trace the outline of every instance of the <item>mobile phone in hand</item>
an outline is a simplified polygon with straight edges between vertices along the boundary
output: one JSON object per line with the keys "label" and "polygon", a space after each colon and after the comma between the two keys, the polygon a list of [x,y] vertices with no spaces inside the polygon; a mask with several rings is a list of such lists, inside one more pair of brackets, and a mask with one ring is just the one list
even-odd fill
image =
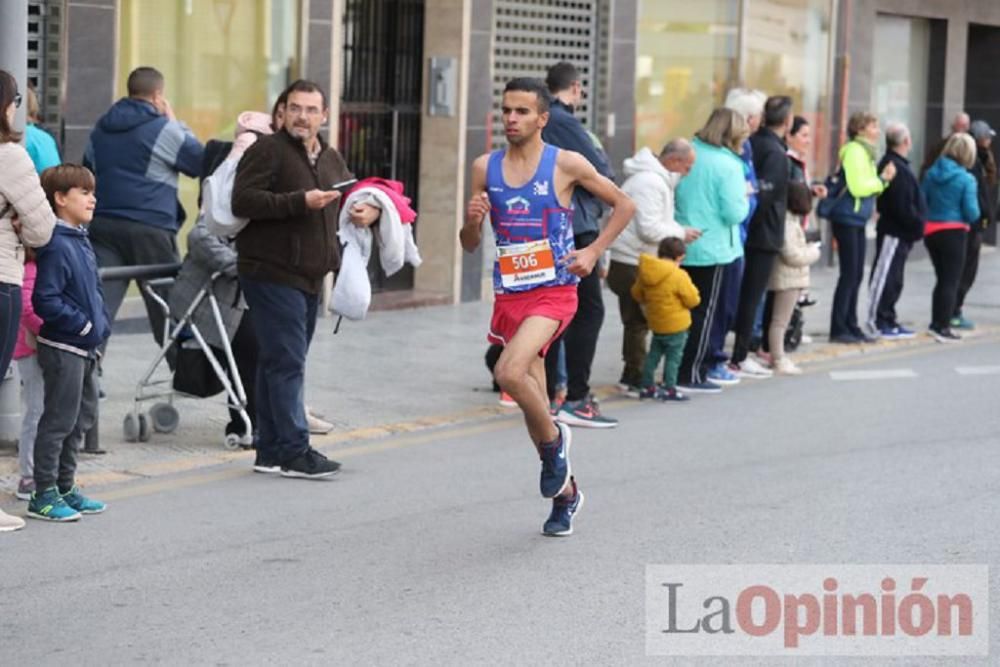
{"label": "mobile phone in hand", "polygon": [[330,188],[332,190],[337,190],[344,194],[349,190],[351,186],[352,186],[358,182],[357,177],[337,183],[333,184]]}

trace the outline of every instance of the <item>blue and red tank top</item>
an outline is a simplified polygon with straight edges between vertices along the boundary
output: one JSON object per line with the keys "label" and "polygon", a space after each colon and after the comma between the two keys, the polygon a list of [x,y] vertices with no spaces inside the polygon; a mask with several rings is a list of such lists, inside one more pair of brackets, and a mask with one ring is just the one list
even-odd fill
{"label": "blue and red tank top", "polygon": [[563,207],[557,197],[554,179],[558,148],[546,143],[535,175],[521,187],[511,187],[504,181],[502,161],[507,151],[503,149],[491,153],[487,168],[486,180],[491,209],[490,216],[497,247],[497,258],[494,263],[493,282],[496,295],[524,292],[543,287],[576,285],[580,279],[567,270],[566,256],[575,249],[572,224],[573,209]]}

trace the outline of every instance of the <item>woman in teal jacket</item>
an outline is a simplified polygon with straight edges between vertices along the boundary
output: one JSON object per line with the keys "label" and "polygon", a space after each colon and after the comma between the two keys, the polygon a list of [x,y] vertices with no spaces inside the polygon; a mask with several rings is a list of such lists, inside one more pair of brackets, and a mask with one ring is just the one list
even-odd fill
{"label": "woman in teal jacket", "polygon": [[936,282],[932,299],[932,320],[928,331],[940,342],[953,342],[961,339],[951,328],[950,321],[955,310],[960,279],[963,268],[970,225],[979,219],[978,187],[974,176],[968,171],[975,163],[977,151],[974,139],[966,133],[955,133],[947,139],[942,153],[926,173],[921,184],[928,203],[928,219],[925,224],[924,241],[935,270]]}
{"label": "woman in teal jacket", "polygon": [[679,385],[691,392],[718,392],[722,388],[706,379],[709,362],[710,332],[718,305],[720,288],[725,267],[743,256],[743,249],[739,226],[749,213],[748,190],[744,164],[740,157],[742,145],[749,135],[749,128],[743,116],[729,109],[720,108],[713,111],[705,126],[697,132],[693,144],[696,157],[691,171],[680,181],[675,193],[676,220],[682,225],[700,230],[702,235],[689,246],[683,265],[701,294],[701,304],[691,311],[692,322],[679,375]]}
{"label": "woman in teal jacket", "polygon": [[865,227],[875,208],[875,200],[895,175],[895,167],[890,161],[880,175],[877,170],[876,149],[880,130],[877,118],[868,112],[857,112],[850,117],[847,130],[850,140],[840,150],[840,161],[846,183],[837,205],[830,217],[833,235],[837,242],[839,273],[831,310],[830,341],[840,343],[856,343],[873,341],[860,328],[857,318],[857,303],[864,272],[866,243]]}

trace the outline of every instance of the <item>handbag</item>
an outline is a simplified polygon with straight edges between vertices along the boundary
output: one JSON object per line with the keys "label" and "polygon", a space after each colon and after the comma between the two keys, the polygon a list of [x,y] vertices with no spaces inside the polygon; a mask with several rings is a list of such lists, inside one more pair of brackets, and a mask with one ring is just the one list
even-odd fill
{"label": "handbag", "polygon": [[186,348],[178,345],[173,380],[173,389],[178,392],[192,396],[203,398],[214,396],[222,392],[224,387],[206,355],[200,348]]}
{"label": "handbag", "polygon": [[816,208],[817,215],[823,218],[830,219],[849,191],[846,185],[846,180],[842,166],[836,173],[827,177],[824,184],[827,190],[827,196],[822,199],[818,204]]}

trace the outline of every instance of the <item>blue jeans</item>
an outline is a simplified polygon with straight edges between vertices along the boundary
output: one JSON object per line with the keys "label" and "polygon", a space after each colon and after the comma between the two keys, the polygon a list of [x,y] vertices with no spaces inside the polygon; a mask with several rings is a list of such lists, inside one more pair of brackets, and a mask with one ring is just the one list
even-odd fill
{"label": "blue jeans", "polygon": [[319,297],[294,288],[240,276],[240,282],[258,338],[258,361],[256,387],[257,436],[255,444],[262,457],[268,457],[287,463],[309,449],[309,432],[304,407],[304,377],[307,352],[315,329]]}
{"label": "blue jeans", "polygon": [[725,266],[719,298],[719,302],[711,331],[709,356],[707,360],[709,367],[728,361],[729,357],[725,352],[725,341],[727,333],[734,328],[735,324],[745,260],[741,257]]}
{"label": "blue jeans", "polygon": [[4,377],[13,357],[21,317],[22,303],[21,286],[8,283],[0,283],[0,381]]}

